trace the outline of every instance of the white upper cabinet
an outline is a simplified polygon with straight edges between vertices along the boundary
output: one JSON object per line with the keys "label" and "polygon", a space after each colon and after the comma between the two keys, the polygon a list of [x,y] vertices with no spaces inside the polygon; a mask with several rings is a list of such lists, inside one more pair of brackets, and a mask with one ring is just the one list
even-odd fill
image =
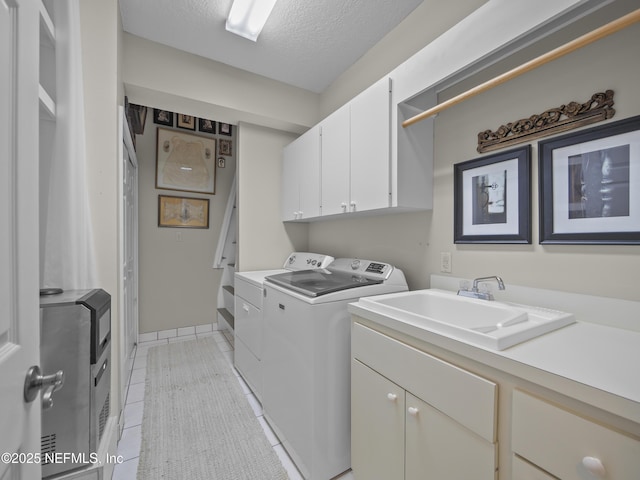
{"label": "white upper cabinet", "polygon": [[350,160],[350,107],[348,103],[330,115],[320,123],[321,133],[321,191],[322,215],[331,215],[349,212],[350,192]]}
{"label": "white upper cabinet", "polygon": [[390,165],[390,92],[391,80],[387,77],[373,85],[321,122],[321,154],[322,176],[321,186],[322,216],[366,211],[389,207]]}
{"label": "white upper cabinet", "polygon": [[[438,92],[451,86],[558,30],[605,4],[597,0],[562,0],[524,3],[507,0],[490,0],[320,123],[322,133],[321,148],[321,168],[313,168],[310,173],[317,171],[321,195],[321,210],[315,213],[307,208],[293,207],[296,212],[306,210],[303,215],[287,213],[283,219],[311,221],[340,214],[356,215],[363,212],[377,212],[381,213],[429,210],[433,205],[434,118],[429,118],[403,129],[402,122],[436,105]],[[293,173],[285,172],[287,177]]]}
{"label": "white upper cabinet", "polygon": [[320,128],[317,126],[312,128],[293,142],[285,147],[283,153],[282,192],[282,221],[301,220],[318,217],[320,212]]}
{"label": "white upper cabinet", "polygon": [[350,182],[351,188],[350,211],[357,212],[386,208],[390,206],[390,129],[391,79],[387,77],[382,79],[353,99],[351,103],[351,171]]}

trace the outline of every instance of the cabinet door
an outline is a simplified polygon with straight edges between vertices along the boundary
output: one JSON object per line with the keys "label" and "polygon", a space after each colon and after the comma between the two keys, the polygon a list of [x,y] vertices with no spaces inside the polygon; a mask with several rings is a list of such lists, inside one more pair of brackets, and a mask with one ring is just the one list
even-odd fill
{"label": "cabinet door", "polygon": [[282,221],[306,219],[320,216],[320,149],[319,126],[315,126],[283,149],[282,194]]}
{"label": "cabinet door", "polygon": [[299,169],[298,169],[301,147],[300,137],[296,140],[283,148],[282,180],[281,217],[283,221],[296,220],[299,210]]}
{"label": "cabinet door", "polygon": [[389,78],[384,78],[363,92],[351,101],[351,211],[362,211],[390,207],[390,105],[391,101],[390,90],[391,84]]}
{"label": "cabinet door", "polygon": [[321,154],[322,174],[321,191],[322,215],[329,215],[348,212],[350,199],[350,108],[348,104],[328,116],[321,124]]}
{"label": "cabinet door", "polygon": [[483,480],[494,480],[496,467],[495,460],[495,445],[482,438],[416,397],[406,392],[406,461],[405,480],[423,480],[427,479],[448,480],[466,479]]}
{"label": "cabinet door", "polygon": [[320,216],[320,126],[315,126],[303,135],[302,150],[301,154],[299,175],[300,181],[300,194],[299,219],[307,219]]}
{"label": "cabinet door", "polygon": [[387,480],[404,478],[404,390],[357,360],[352,359],[352,385],[351,402],[352,442],[351,446],[352,468],[356,480]]}
{"label": "cabinet door", "polygon": [[512,463],[512,478],[519,480],[555,480],[555,478],[519,457],[514,455]]}

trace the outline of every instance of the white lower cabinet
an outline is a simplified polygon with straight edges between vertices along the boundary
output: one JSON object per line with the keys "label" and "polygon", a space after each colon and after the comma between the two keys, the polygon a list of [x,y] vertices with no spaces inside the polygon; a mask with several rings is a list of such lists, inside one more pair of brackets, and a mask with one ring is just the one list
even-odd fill
{"label": "white lower cabinet", "polygon": [[[517,456],[513,467],[514,479],[538,479],[557,478],[563,480],[623,479],[640,479],[640,441],[526,393],[516,389],[513,394],[512,449]],[[522,459],[548,473],[548,477],[540,473],[536,476],[519,476],[518,469],[523,469]]]}
{"label": "white lower cabinet", "polygon": [[235,339],[234,358],[234,365],[248,384],[258,399],[262,400],[262,371],[261,364],[263,331],[262,324],[262,289],[248,281],[243,277],[236,274],[235,279],[235,322],[234,335]]}
{"label": "white lower cabinet", "polygon": [[514,479],[521,480],[557,480],[557,478],[550,475],[516,455],[514,454],[512,464],[512,475]]}
{"label": "white lower cabinet", "polygon": [[493,480],[496,474],[495,445],[487,441],[422,400],[406,392],[406,430],[405,434],[406,442],[405,449],[406,465],[404,478],[408,480],[437,479],[464,479]]}
{"label": "white lower cabinet", "polygon": [[[352,469],[357,480],[640,480],[640,424],[611,410],[590,404],[587,396],[567,396],[545,381],[535,382],[529,377],[517,375],[414,338],[354,314],[352,327]],[[612,395],[603,402],[614,406],[620,399]],[[627,406],[636,418],[638,403]]]}
{"label": "white lower cabinet", "polygon": [[357,479],[381,480],[400,479],[404,478],[405,404],[405,390],[356,360],[352,359],[352,407],[351,411],[352,433],[351,453],[352,457],[352,468]]}
{"label": "white lower cabinet", "polygon": [[[496,479],[496,423],[495,418],[496,384],[361,325],[354,324],[352,334],[352,467],[356,480],[416,480],[420,479],[455,480],[461,479],[492,480]],[[452,401],[442,401],[448,397]]]}

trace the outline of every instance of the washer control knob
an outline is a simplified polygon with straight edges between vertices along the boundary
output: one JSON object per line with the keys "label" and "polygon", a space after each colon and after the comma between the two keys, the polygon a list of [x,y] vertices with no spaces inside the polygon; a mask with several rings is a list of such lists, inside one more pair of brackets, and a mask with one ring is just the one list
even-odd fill
{"label": "washer control knob", "polygon": [[351,266],[352,270],[357,270],[360,266],[361,263],[359,259],[358,261],[357,259],[352,261]]}

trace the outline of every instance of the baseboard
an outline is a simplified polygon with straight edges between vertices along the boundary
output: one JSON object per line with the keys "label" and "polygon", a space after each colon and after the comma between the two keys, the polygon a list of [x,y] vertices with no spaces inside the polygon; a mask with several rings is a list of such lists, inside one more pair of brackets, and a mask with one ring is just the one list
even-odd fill
{"label": "baseboard", "polygon": [[141,333],[138,336],[138,343],[154,341],[190,335],[194,335],[200,333],[206,333],[219,330],[217,321],[212,323],[185,327],[179,327],[172,329],[162,330],[153,332]]}

